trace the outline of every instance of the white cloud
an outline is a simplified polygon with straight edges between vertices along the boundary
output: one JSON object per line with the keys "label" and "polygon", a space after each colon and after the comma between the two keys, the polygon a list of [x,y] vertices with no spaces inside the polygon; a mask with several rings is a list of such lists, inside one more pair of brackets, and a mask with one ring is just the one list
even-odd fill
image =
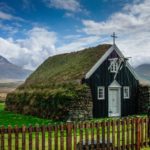
{"label": "white cloud", "polygon": [[6,31],[8,36],[11,36],[18,32],[19,28],[18,30],[17,24],[16,26],[12,26],[5,24],[3,24],[0,20],[0,30],[4,32]]}
{"label": "white cloud", "polygon": [[25,20],[19,17],[17,17],[8,13],[7,13],[0,11],[0,19],[3,20],[12,20],[25,21]]}
{"label": "white cloud", "polygon": [[[127,5],[123,8],[122,12],[118,12],[113,14],[105,21],[101,22],[97,22],[93,20],[83,20],[82,22],[84,26],[84,27],[81,31],[87,34],[87,35],[106,36],[110,35],[111,33],[115,31],[119,36],[118,40],[117,38],[117,43],[118,45],[123,51],[127,56],[132,56],[131,63],[135,66],[145,62],[150,64],[150,52],[149,54],[150,46],[150,41],[149,43],[150,35],[150,1],[148,0],[143,0],[145,1],[137,2],[137,1],[133,4]],[[147,58],[146,60],[145,58],[145,53]],[[110,42],[110,38],[108,41]]]}
{"label": "white cloud", "polygon": [[7,58],[15,64],[22,66],[25,68],[34,69],[48,57],[55,54],[55,50],[56,36],[55,32],[51,32],[43,28],[39,28],[35,27],[27,33],[28,37],[29,38],[19,40],[7,39],[0,38],[0,43],[1,55]]}
{"label": "white cloud", "polygon": [[48,5],[49,7],[53,7],[57,9],[62,9],[73,12],[77,12],[81,11],[81,6],[79,2],[77,1],[79,0],[44,0]]}
{"label": "white cloud", "polygon": [[46,59],[50,56],[62,53],[68,53],[68,52],[80,50],[88,46],[90,46],[97,41],[98,41],[99,37],[97,36],[90,36],[84,37],[80,35],[73,35],[65,36],[62,40],[62,42],[64,39],[65,43],[64,45],[64,41],[63,45],[59,39],[59,44],[61,43],[60,47],[56,47],[56,42],[58,41],[56,32],[49,31],[45,28],[34,27],[33,29],[27,32],[27,37],[28,38],[15,40],[11,38],[8,39],[0,38],[0,50],[1,48],[0,55],[1,55],[9,59],[13,63],[28,69],[34,69],[38,66]]}
{"label": "white cloud", "polygon": [[12,15],[5,13],[1,11],[0,12],[0,19],[9,20],[10,20],[14,17]]}
{"label": "white cloud", "polygon": [[96,42],[100,39],[98,36],[89,36],[87,37],[83,37],[76,39],[74,39],[71,43],[62,45],[62,46],[57,48],[57,52],[60,53],[67,53],[73,51],[78,51],[87,47],[88,46],[89,46]]}

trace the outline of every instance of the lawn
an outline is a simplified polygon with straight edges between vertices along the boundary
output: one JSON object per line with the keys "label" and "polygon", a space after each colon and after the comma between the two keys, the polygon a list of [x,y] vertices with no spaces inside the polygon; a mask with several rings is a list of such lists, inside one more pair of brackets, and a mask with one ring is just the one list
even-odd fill
{"label": "lawn", "polygon": [[[48,119],[44,119],[28,115],[17,114],[12,112],[6,111],[4,110],[5,104],[5,103],[0,101],[0,126],[4,125],[6,127],[9,125],[13,126],[18,125],[20,128],[23,125],[27,126],[27,127],[31,125],[33,126],[37,124],[40,125],[57,124],[63,123],[59,121],[57,121],[57,122],[53,120]],[[90,120],[95,122],[99,121],[97,122],[102,121],[106,120],[104,121],[119,119],[115,117],[116,118],[106,118],[94,119]],[[135,116],[129,116],[132,117],[145,117],[145,115],[135,115],[137,116],[133,115]]]}
{"label": "lawn", "polygon": [[9,125],[13,126],[18,125],[20,128],[23,125],[27,126],[32,125],[38,124],[41,125],[46,125],[55,123],[57,123],[53,121],[48,119],[43,119],[31,116],[27,115],[29,116],[25,115],[17,114],[10,112],[4,110],[5,105],[4,103],[0,103],[0,126],[4,125],[6,127]]}

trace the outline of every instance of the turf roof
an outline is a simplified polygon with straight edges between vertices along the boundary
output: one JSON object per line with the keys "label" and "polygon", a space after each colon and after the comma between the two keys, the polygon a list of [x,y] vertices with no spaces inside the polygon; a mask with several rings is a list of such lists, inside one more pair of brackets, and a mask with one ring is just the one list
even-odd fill
{"label": "turf roof", "polygon": [[57,55],[50,57],[35,70],[37,71],[34,71],[20,88],[46,88],[51,87],[55,85],[58,85],[70,82],[73,82],[80,83],[83,77],[84,79],[85,75],[92,67],[103,55],[111,46],[112,45],[106,44],[102,44],[104,45],[99,45],[95,47],[88,48],[81,51]]}

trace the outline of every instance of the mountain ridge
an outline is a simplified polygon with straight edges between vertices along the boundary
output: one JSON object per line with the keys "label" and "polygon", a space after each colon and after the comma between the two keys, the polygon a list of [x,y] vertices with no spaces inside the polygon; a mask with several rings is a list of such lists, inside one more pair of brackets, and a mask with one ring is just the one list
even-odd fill
{"label": "mountain ridge", "polygon": [[33,71],[25,69],[24,69],[21,67],[14,64],[9,61],[4,57],[1,55],[0,56],[0,80],[13,79],[25,80],[31,73]]}
{"label": "mountain ridge", "polygon": [[142,64],[136,67],[135,68],[136,73],[142,78],[148,80],[150,80],[150,64],[146,63],[144,64]]}

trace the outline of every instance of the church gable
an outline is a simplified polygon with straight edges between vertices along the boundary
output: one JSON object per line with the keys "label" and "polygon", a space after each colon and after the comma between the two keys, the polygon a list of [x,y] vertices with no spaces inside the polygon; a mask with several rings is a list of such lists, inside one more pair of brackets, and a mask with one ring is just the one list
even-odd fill
{"label": "church gable", "polygon": [[111,46],[105,53],[96,63],[87,73],[85,76],[85,79],[89,79],[92,75],[102,64],[102,63],[108,59],[109,59],[110,65],[108,66],[108,70],[110,70],[110,72],[114,72],[115,73],[119,68],[121,71],[121,63],[122,65],[125,61],[127,67],[130,71],[132,75],[133,75],[136,80],[138,80],[138,78],[136,74],[130,65],[126,60],[126,59],[116,45],[115,44]]}

